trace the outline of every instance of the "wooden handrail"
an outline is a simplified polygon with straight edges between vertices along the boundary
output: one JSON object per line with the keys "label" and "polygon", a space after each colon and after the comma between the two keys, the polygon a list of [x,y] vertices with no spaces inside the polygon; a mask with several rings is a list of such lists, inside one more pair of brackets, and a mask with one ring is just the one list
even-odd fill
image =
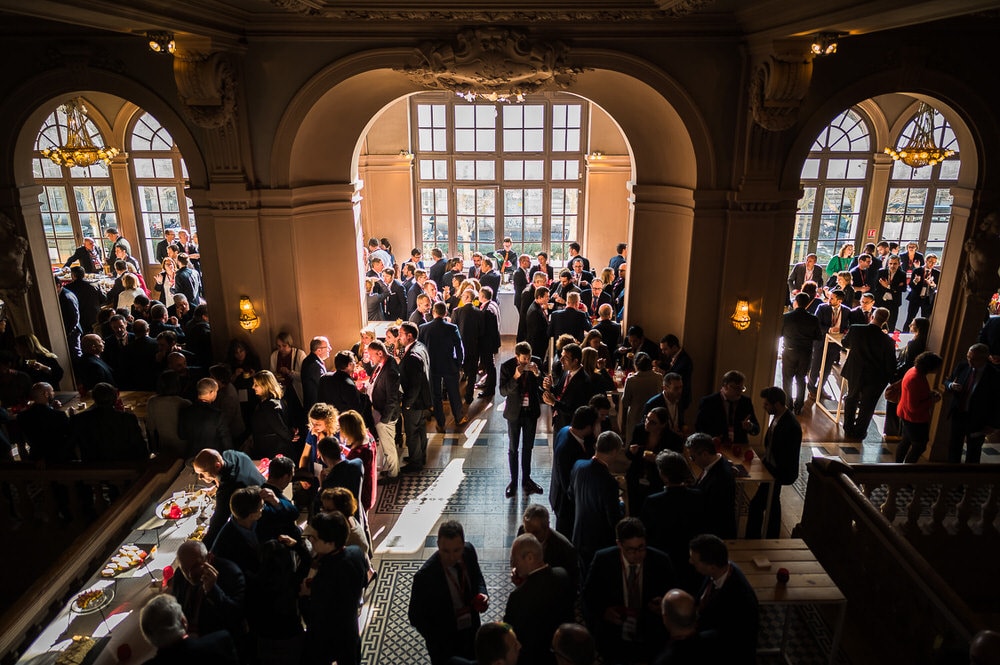
{"label": "wooden handrail", "polygon": [[49,570],[0,616],[0,663],[13,663],[45,624],[64,607],[67,600],[128,533],[143,511],[173,483],[183,468],[183,461],[164,460],[151,463],[145,472],[123,465],[101,468],[92,465],[41,469],[33,465],[13,464],[0,465],[0,478],[22,481],[39,480],[68,482],[98,478],[106,480],[134,480],[128,490],[61,554]]}

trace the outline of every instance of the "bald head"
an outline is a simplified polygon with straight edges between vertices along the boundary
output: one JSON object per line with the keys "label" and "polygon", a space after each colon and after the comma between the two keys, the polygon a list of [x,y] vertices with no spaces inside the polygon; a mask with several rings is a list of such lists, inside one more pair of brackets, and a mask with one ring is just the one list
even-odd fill
{"label": "bald head", "polygon": [[43,382],[34,383],[30,392],[30,399],[36,403],[45,405],[49,404],[54,396],[54,389],[50,384]]}
{"label": "bald head", "polygon": [[202,449],[195,457],[193,463],[193,468],[203,482],[217,483],[219,475],[223,467],[224,463],[221,453],[213,449]]}
{"label": "bald head", "polygon": [[694,598],[688,593],[679,589],[672,589],[664,595],[661,605],[663,621],[672,639],[683,639],[695,633],[696,629],[696,604]]}
{"label": "bald head", "polygon": [[580,624],[572,623],[563,623],[555,632],[552,642],[552,651],[559,657],[560,661],[574,665],[593,665],[596,658],[594,640],[586,628]]}

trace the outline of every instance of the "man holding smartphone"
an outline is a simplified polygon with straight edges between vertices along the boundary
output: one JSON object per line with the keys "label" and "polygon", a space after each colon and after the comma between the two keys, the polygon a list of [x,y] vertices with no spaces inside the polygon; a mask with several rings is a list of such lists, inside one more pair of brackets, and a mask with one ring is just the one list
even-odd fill
{"label": "man holding smartphone", "polygon": [[532,346],[526,342],[518,342],[515,347],[515,357],[503,362],[500,371],[500,391],[506,398],[503,416],[507,420],[509,437],[508,458],[511,481],[505,491],[505,498],[511,498],[515,491],[520,473],[522,488],[529,494],[542,494],[542,488],[530,478],[531,458],[537,423],[540,413],[542,379],[539,370],[540,359],[532,356]]}

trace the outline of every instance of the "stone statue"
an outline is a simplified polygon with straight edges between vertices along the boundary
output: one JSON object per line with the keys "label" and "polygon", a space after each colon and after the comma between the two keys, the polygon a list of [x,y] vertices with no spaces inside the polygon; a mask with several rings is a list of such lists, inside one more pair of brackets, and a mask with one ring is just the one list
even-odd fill
{"label": "stone statue", "polygon": [[965,242],[964,249],[968,258],[964,276],[965,287],[968,293],[989,300],[1000,283],[1000,211],[994,211],[986,216],[978,225],[975,231]]}
{"label": "stone statue", "polygon": [[0,302],[4,303],[3,316],[16,333],[20,334],[30,329],[25,304],[25,295],[33,282],[26,261],[28,246],[28,240],[18,234],[13,219],[0,212]]}

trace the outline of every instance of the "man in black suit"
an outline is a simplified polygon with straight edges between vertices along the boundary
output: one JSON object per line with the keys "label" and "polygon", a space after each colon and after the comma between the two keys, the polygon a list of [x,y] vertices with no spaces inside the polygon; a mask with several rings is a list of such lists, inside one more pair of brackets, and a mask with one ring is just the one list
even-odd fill
{"label": "man in black suit", "polygon": [[132,390],[137,388],[133,375],[134,368],[128,359],[127,350],[130,344],[134,342],[135,338],[134,334],[128,331],[126,318],[121,315],[115,314],[109,321],[109,326],[112,330],[112,334],[104,338],[104,348],[101,357],[111,368],[117,385],[126,390]]}
{"label": "man in black suit", "polygon": [[70,443],[70,421],[68,415],[58,407],[62,406],[54,398],[54,388],[49,384],[44,382],[34,383],[31,389],[29,406],[17,416],[17,426],[30,450],[28,457],[31,461],[44,461],[49,464],[69,463],[75,456]]}
{"label": "man in black suit", "polygon": [[236,490],[244,487],[264,485],[265,479],[259,472],[251,459],[243,452],[231,450],[220,451],[212,449],[202,449],[193,459],[193,467],[202,482],[217,486],[215,496],[216,504],[215,509],[202,542],[208,547],[212,546],[219,532],[230,516],[230,499]]}
{"label": "man in black suit", "polygon": [[610,292],[599,278],[595,278],[590,281],[590,288],[582,291],[581,296],[581,302],[587,309],[589,316],[593,318],[598,316],[600,306],[606,304],[613,307],[614,301]]}
{"label": "man in black suit", "polygon": [[578,342],[582,342],[587,331],[592,327],[589,316],[579,308],[580,292],[570,292],[566,297],[566,307],[552,312],[547,326],[547,336],[552,339],[557,339],[563,334],[571,334]]}
{"label": "man in black suit", "polygon": [[959,464],[962,460],[963,443],[966,448],[965,463],[980,464],[982,447],[986,436],[1000,427],[1000,374],[1000,370],[989,361],[990,349],[986,344],[978,343],[969,348],[965,361],[960,363],[945,382],[948,392],[953,396],[949,414],[951,421],[951,436],[948,448],[948,462]]}
{"label": "man in black suit", "polygon": [[676,586],[677,581],[670,559],[664,552],[647,546],[646,531],[641,521],[631,516],[619,521],[615,528],[615,545],[596,552],[582,594],[584,616],[594,635],[597,647],[605,662],[647,662],[660,647],[665,637],[665,631],[660,614],[663,593]]}
{"label": "man in black suit", "polygon": [[79,301],[73,293],[65,288],[63,282],[57,277],[55,281],[61,317],[63,322],[70,354],[73,360],[77,359],[82,355],[81,338],[83,331],[80,322],[80,314]]}
{"label": "man in black suit", "polygon": [[174,245],[176,238],[176,232],[173,228],[163,230],[163,239],[158,242],[155,249],[155,257],[157,263],[161,263],[168,255],[168,247]]}
{"label": "man in black suit", "polygon": [[[530,269],[531,265],[530,256],[526,254],[521,254],[517,260],[517,268],[512,272],[511,280],[514,290],[514,308],[520,312],[521,308],[521,295],[531,280]],[[516,341],[523,341],[519,339]]]}
{"label": "man in black suit", "polygon": [[380,468],[389,480],[398,477],[400,467],[396,439],[396,426],[401,412],[400,375],[396,360],[386,352],[384,344],[379,340],[373,340],[368,347],[369,358],[373,366],[371,377],[368,384],[381,460]]}
{"label": "man in black suit", "polygon": [[79,266],[83,268],[86,273],[99,273],[103,272],[103,262],[100,250],[94,239],[88,236],[83,239],[83,244],[76,248],[75,252],[68,258],[63,267],[68,267],[77,260],[79,262]]}
{"label": "man in black suit", "polygon": [[433,320],[419,327],[419,340],[429,351],[431,387],[433,398],[433,411],[439,430],[445,431],[445,418],[442,397],[442,380],[448,393],[450,407],[456,426],[464,425],[469,419],[462,415],[463,409],[459,387],[459,370],[464,364],[464,351],[463,342],[457,326],[445,320],[447,306],[440,301],[433,305]]}
{"label": "man in black suit", "polygon": [[[816,316],[808,312],[807,308],[814,298],[806,293],[799,293],[794,296],[794,308],[783,315],[781,334],[783,341],[783,348],[781,357],[782,367],[782,384],[789,401],[788,405],[797,414],[801,413],[806,395],[806,380],[811,365],[814,344],[821,341],[823,337],[819,322]],[[792,392],[793,384],[796,391],[794,397]]]}
{"label": "man in black suit", "polygon": [[599,319],[593,328],[601,333],[603,342],[606,344],[612,356],[612,360],[616,361],[616,354],[619,347],[621,336],[621,324],[613,320],[614,312],[614,306],[606,304],[598,308],[597,314]]}
{"label": "man in black suit", "polygon": [[558,284],[553,285],[551,289],[551,297],[554,302],[557,309],[561,309],[567,305],[567,296],[571,293],[580,293],[580,288],[572,281],[572,273],[569,269],[564,269],[559,272]]}
{"label": "man in black suit", "polygon": [[526,664],[555,665],[556,661],[550,647],[554,633],[562,623],[573,621],[576,590],[566,570],[546,564],[541,543],[532,534],[524,534],[516,537],[511,547],[510,560],[515,586],[508,598],[503,620],[513,628],[522,646],[519,661]]}
{"label": "man in black suit", "polygon": [[506,397],[503,414],[508,426],[508,457],[510,482],[505,490],[505,498],[512,498],[518,482],[519,470],[523,489],[530,494],[542,492],[542,488],[530,478],[532,453],[537,423],[540,413],[541,396],[540,359],[532,356],[532,347],[526,342],[518,342],[514,349],[515,357],[503,362],[500,371],[500,393]]}
{"label": "man in black suit", "polygon": [[409,316],[408,321],[413,323],[419,327],[419,326],[432,320],[431,310],[432,308],[432,301],[429,295],[425,293],[421,290],[416,296],[415,301],[415,307]]}
{"label": "man in black suit", "polygon": [[691,379],[693,372],[693,361],[689,353],[682,347],[678,337],[673,334],[668,334],[661,338],[659,345],[660,354],[655,363],[663,373],[675,372],[681,376],[683,389],[680,401],[680,409],[685,412],[692,400],[691,393]]}
{"label": "man in black suit", "polygon": [[402,393],[401,409],[405,439],[409,454],[409,463],[400,470],[404,472],[413,472],[422,470],[426,460],[427,437],[426,430],[426,412],[433,404],[430,383],[430,361],[426,347],[416,340],[419,333],[417,326],[409,321],[400,325],[399,340],[404,349],[400,361],[400,385]]}
{"label": "man in black suit", "polygon": [[318,397],[319,387],[321,379],[327,372],[325,362],[331,351],[330,341],[325,336],[316,336],[310,342],[310,352],[303,361],[300,370],[303,394],[303,407],[306,414],[316,401],[321,401]]}
{"label": "man in black suit", "polygon": [[666,644],[653,661],[652,665],[677,665],[685,663],[712,663],[719,662],[719,646],[718,634],[713,631],[699,631],[697,624],[697,603],[691,594],[681,589],[672,589],[663,596],[661,607],[663,622],[667,632]]}
{"label": "man in black suit", "polygon": [[73,278],[64,288],[75,295],[79,304],[80,314],[80,324],[85,334],[94,332],[94,326],[101,308],[106,303],[106,298],[96,286],[86,281],[84,268],[80,266],[75,266],[70,270]]}
{"label": "man in black suit", "polygon": [[582,567],[585,575],[596,552],[615,543],[615,526],[622,517],[622,512],[618,484],[610,470],[610,464],[619,456],[623,446],[620,436],[612,431],[605,431],[596,438],[594,458],[577,461],[573,467],[570,477],[569,493],[573,498],[575,514],[572,540],[581,557]]}
{"label": "man in black suit", "polygon": [[866,435],[878,400],[895,371],[896,361],[895,346],[892,338],[883,332],[882,327],[889,318],[889,310],[880,307],[875,310],[871,323],[864,325],[852,325],[849,333],[844,339],[844,346],[850,351],[841,374],[848,382],[848,389],[844,401],[844,432],[849,437],[863,439]]}
{"label": "man in black suit", "polygon": [[417,300],[419,296],[424,293],[423,287],[428,278],[426,270],[422,268],[418,268],[414,270],[414,275],[411,283],[407,289],[407,313],[408,317],[413,314],[417,307]]}
{"label": "man in black suit", "polygon": [[683,455],[666,449],[657,455],[656,464],[660,477],[664,484],[664,491],[649,495],[643,505],[640,518],[645,527],[649,545],[668,554],[678,577],[677,585],[695,592],[702,582],[688,562],[688,544],[694,536],[705,532],[707,527],[704,496],[701,491],[690,486],[691,470]]}
{"label": "man in black suit", "polygon": [[908,332],[911,321],[919,315],[928,319],[931,313],[934,297],[940,285],[940,270],[935,267],[938,257],[934,254],[927,254],[926,263],[912,270],[910,282],[910,289],[905,298],[909,302],[908,311],[902,330]]}
{"label": "man in black suit", "polygon": [[187,443],[185,457],[190,457],[197,451],[207,448],[222,451],[232,448],[231,434],[224,414],[212,405],[218,394],[218,383],[212,378],[202,378],[197,383],[197,399],[190,405],[181,409],[178,416],[178,436]]}
{"label": "man in black suit", "polygon": [[283,534],[298,540],[301,540],[301,532],[296,523],[299,518],[299,509],[283,495],[285,488],[292,482],[296,467],[295,460],[282,456],[271,459],[268,470],[266,483],[262,487],[261,496],[263,500],[262,513],[256,527],[256,532],[260,542],[266,542]]}
{"label": "man in black suit", "polygon": [[180,604],[171,594],[156,595],[146,603],[141,610],[139,622],[142,635],[157,651],[156,655],[144,663],[155,665],[170,665],[178,663],[185,663],[189,665],[235,665],[239,662],[233,640],[227,631],[223,630],[207,633],[200,636],[189,634],[187,621]]}
{"label": "man in black suit", "polygon": [[581,260],[585,271],[590,272],[590,263],[588,259],[580,254],[581,247],[579,243],[574,241],[568,245],[568,250],[569,258],[567,262],[568,265],[572,265],[575,260]]}
{"label": "man in black suit", "polygon": [[409,622],[423,636],[433,665],[446,665],[452,656],[473,657],[475,634],[480,625],[480,614],[488,608],[487,588],[474,545],[465,542],[463,525],[455,521],[446,521],[440,525],[437,535],[437,550],[414,575],[408,612]]}
{"label": "man in black suit", "polygon": [[142,390],[155,390],[156,380],[160,372],[156,357],[159,350],[157,341],[149,336],[148,323],[142,319],[138,319],[133,323],[132,330],[135,338],[126,348],[125,355],[131,368],[132,379],[136,387]]}
{"label": "man in black suit", "polygon": [[98,383],[105,383],[118,387],[112,369],[101,357],[105,347],[103,339],[98,335],[91,333],[83,336],[81,343],[83,354],[76,364],[77,383],[87,391],[92,390]]}
{"label": "man in black suit", "polygon": [[119,392],[111,384],[99,383],[93,388],[94,405],[81,413],[71,416],[72,439],[80,451],[81,461],[94,463],[107,462],[133,462],[140,463],[148,460],[149,452],[137,418],[133,413],[126,411],[119,411],[113,408]]}
{"label": "man in black suit", "polygon": [[220,630],[227,631],[239,650],[245,643],[246,635],[244,602],[246,591],[245,576],[234,563],[223,558],[210,555],[204,543],[194,540],[185,540],[178,548],[176,557],[179,571],[170,581],[170,592],[180,605],[187,620],[188,633],[197,636],[205,636]]}
{"label": "man in black suit", "polygon": [[698,572],[704,576],[704,582],[698,595],[698,631],[718,631],[723,658],[717,662],[748,664],[755,663],[759,610],[756,593],[738,566],[729,560],[727,547],[721,539],[708,533],[694,538],[690,544],[690,562]]}
{"label": "man in black suit", "polygon": [[563,371],[557,385],[553,385],[550,375],[543,378],[543,389],[542,400],[553,408],[553,430],[557,431],[569,423],[576,409],[587,404],[594,392],[589,378],[582,368],[582,349],[578,344],[572,343],[564,346],[560,354],[560,361]]}
{"label": "man in black suit", "polygon": [[448,262],[440,248],[436,247],[431,249],[431,255],[435,262],[428,268],[428,276],[430,280],[441,287],[443,287],[442,278],[446,270]]}
{"label": "man in black suit", "polygon": [[899,310],[903,299],[903,295],[906,290],[906,272],[900,269],[900,259],[896,256],[890,256],[887,261],[887,266],[878,271],[878,277],[875,287],[876,304],[889,310],[888,328],[890,332],[896,329]]}
{"label": "man in black suit", "polygon": [[548,335],[549,313],[548,309],[549,291],[546,286],[537,286],[533,291],[530,285],[522,296],[522,303],[526,302],[530,295],[532,302],[526,309],[526,313],[522,319],[525,323],[525,335],[524,340],[532,347],[532,355],[545,359],[548,347]]}
{"label": "man in black suit", "polygon": [[458,327],[464,350],[464,362],[462,367],[465,380],[464,397],[466,404],[472,404],[478,375],[480,356],[481,343],[485,333],[485,315],[482,310],[473,303],[474,295],[472,288],[462,293],[460,304],[452,313],[452,320]]}
{"label": "man in black suit", "polygon": [[497,376],[496,355],[499,351],[501,346],[500,319],[500,308],[498,303],[494,298],[495,290],[487,286],[483,286],[479,293],[484,322],[483,336],[480,341],[479,358],[480,367],[485,375],[478,398],[493,399],[497,386]]}
{"label": "man in black suit", "polygon": [[[844,291],[838,289],[830,292],[828,302],[819,305],[816,311],[816,317],[819,323],[822,337],[813,344],[808,387],[811,398],[815,401],[825,393],[825,386],[831,370],[835,362],[839,361],[842,350],[842,346],[834,342],[826,342],[826,335],[830,333],[842,335],[847,332],[851,324],[850,320],[851,312],[848,307],[843,304],[845,297]],[[822,368],[824,343],[828,345],[826,363]]]}
{"label": "man in black suit", "polygon": [[571,473],[576,462],[590,457],[593,453],[592,437],[599,416],[596,410],[589,406],[581,406],[574,412],[571,424],[557,431],[553,441],[552,468],[549,495],[549,503],[556,516],[556,529],[567,538],[572,537],[575,518],[574,501],[570,488]]}
{"label": "man in black suit", "polygon": [[365,403],[352,377],[355,367],[356,360],[353,352],[344,350],[337,353],[334,357],[334,372],[324,375],[320,378],[316,401],[329,404],[335,408],[341,413],[351,410],[359,411],[369,428],[374,430],[375,426],[370,404]]}
{"label": "man in black suit", "polygon": [[745,375],[737,370],[732,370],[724,374],[720,391],[703,397],[699,403],[695,427],[695,431],[717,438],[723,443],[733,443],[743,445],[748,444],[748,436],[756,436],[761,430],[754,412],[752,401],[744,395],[746,383]]}
{"label": "man in black suit", "polygon": [[633,325],[628,328],[626,335],[626,341],[621,348],[618,349],[618,355],[623,365],[627,368],[631,368],[634,362],[634,356],[640,352],[644,352],[651,358],[658,358],[660,354],[658,345],[650,339],[646,338],[643,328],[638,325]]}
{"label": "man in black suit", "polygon": [[406,292],[401,281],[395,278],[395,271],[391,268],[384,268],[381,273],[380,277],[387,295],[386,299],[383,302],[383,309],[386,321],[406,320]]}
{"label": "man in black suit", "polygon": [[684,431],[685,423],[684,412],[680,404],[683,392],[683,380],[679,374],[673,372],[669,372],[663,375],[661,391],[645,402],[641,411],[642,420],[636,421],[639,426],[644,426],[645,417],[654,409],[661,407],[666,410],[666,427],[663,433],[663,440],[667,449],[679,452],[683,450],[685,438]]}
{"label": "man in black suit", "polygon": [[690,459],[702,471],[696,480],[695,486],[704,496],[706,519],[704,525],[704,531],[726,539],[734,539],[737,534],[737,527],[735,499],[736,494],[735,471],[728,459],[716,451],[715,444],[709,434],[697,433],[689,436],[685,445]]}
{"label": "man in black suit", "polygon": [[813,253],[809,253],[806,257],[804,262],[796,263],[793,267],[788,278],[787,282],[789,290],[789,297],[793,298],[798,292],[802,290],[802,285],[807,281],[812,281],[819,285],[823,285],[823,270],[821,266],[817,265],[817,256]]}
{"label": "man in black suit", "polygon": [[571,279],[582,291],[590,289],[592,281],[594,278],[593,274],[584,268],[584,259],[577,257],[568,262],[571,272]]}
{"label": "man in black suit", "polygon": [[190,261],[188,255],[183,252],[177,255],[176,261],[178,269],[175,275],[175,280],[174,291],[185,295],[190,303],[196,303],[200,304],[201,300],[200,295],[202,290],[201,275],[190,266]]}
{"label": "man in black suit", "polygon": [[[779,538],[781,529],[781,486],[793,485],[799,474],[799,462],[802,440],[802,428],[794,414],[788,411],[785,392],[776,386],[763,389],[760,394],[765,412],[771,415],[772,419],[764,438],[765,451],[761,461],[774,478],[775,483],[765,538]],[[746,531],[746,538],[760,538],[770,485],[762,482],[749,504]]]}
{"label": "man in black suit", "polygon": [[873,293],[877,283],[878,275],[878,268],[873,265],[873,259],[871,255],[867,254],[861,254],[857,259],[858,262],[856,267],[850,271],[855,298],[859,300],[866,293]]}
{"label": "man in black suit", "polygon": [[580,584],[579,558],[575,549],[570,541],[566,536],[551,528],[549,510],[540,504],[529,504],[525,509],[517,535],[528,533],[534,536],[542,546],[544,562],[550,566],[562,568],[568,573],[575,593]]}
{"label": "man in black suit", "polygon": [[494,269],[494,265],[492,260],[488,258],[484,258],[482,263],[483,271],[479,279],[481,287],[490,287],[494,293],[498,293],[502,280],[501,273]]}
{"label": "man in black suit", "polygon": [[[339,487],[347,489],[356,497],[364,496],[363,491],[365,474],[363,461],[359,458],[349,459],[345,458],[345,452],[338,438],[334,436],[327,436],[317,441],[317,451],[319,456],[326,468],[322,471],[320,493],[326,489]],[[361,500],[359,500],[353,517],[364,525],[367,520]],[[317,513],[322,504],[317,498],[315,506]]]}

